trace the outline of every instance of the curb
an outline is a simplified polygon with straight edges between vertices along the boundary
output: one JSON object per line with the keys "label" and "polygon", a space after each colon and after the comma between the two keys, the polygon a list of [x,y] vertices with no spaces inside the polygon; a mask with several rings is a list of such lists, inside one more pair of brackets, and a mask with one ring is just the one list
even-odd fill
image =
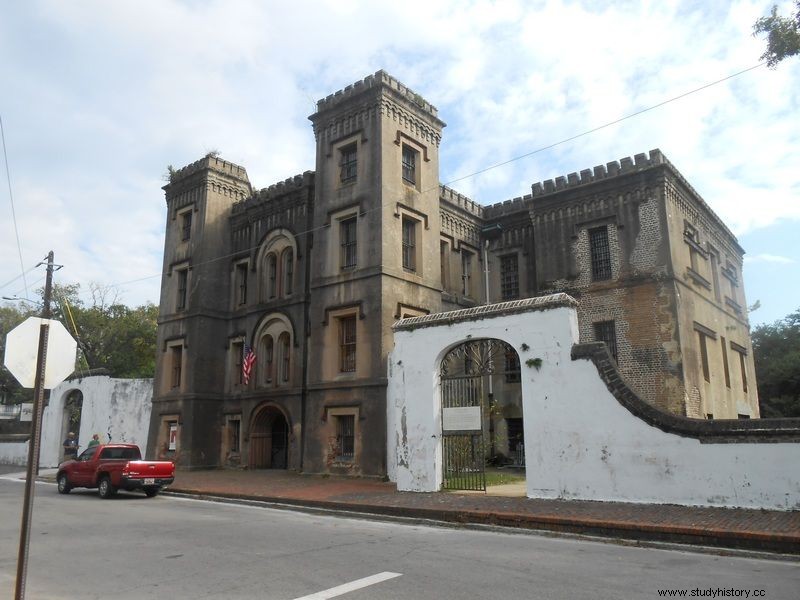
{"label": "curb", "polygon": [[800,536],[755,532],[740,532],[704,527],[677,526],[607,520],[512,513],[486,512],[471,510],[454,510],[347,503],[319,500],[302,500],[278,497],[214,492],[171,486],[165,495],[185,496],[212,501],[237,501],[250,504],[265,504],[277,508],[307,509],[338,513],[343,515],[381,517],[392,519],[407,519],[458,526],[476,526],[568,534],[608,539],[612,538],[638,542],[657,542],[685,546],[754,551],[788,555],[794,560],[800,559]]}

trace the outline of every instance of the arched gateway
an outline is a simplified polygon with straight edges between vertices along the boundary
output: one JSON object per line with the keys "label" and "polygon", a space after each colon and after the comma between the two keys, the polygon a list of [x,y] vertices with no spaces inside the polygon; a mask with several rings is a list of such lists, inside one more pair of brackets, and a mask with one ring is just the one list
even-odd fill
{"label": "arched gateway", "polygon": [[441,386],[441,440],[443,469],[441,486],[445,489],[470,490],[486,490],[486,464],[496,467],[525,467],[522,425],[522,408],[520,390],[520,366],[518,353],[509,344],[497,339],[478,339],[465,342],[450,349],[441,362],[439,373]]}
{"label": "arched gateway", "polygon": [[280,409],[270,404],[259,409],[254,415],[250,429],[249,452],[249,467],[256,469],[286,469],[288,465],[289,443],[289,427],[287,419]]}

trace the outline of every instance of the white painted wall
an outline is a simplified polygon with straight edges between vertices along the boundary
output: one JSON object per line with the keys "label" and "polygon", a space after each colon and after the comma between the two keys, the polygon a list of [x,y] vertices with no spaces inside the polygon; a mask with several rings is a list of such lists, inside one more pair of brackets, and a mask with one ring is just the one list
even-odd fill
{"label": "white painted wall", "polygon": [[[664,432],[635,417],[610,394],[591,360],[571,360],[571,346],[579,340],[575,308],[559,307],[395,332],[395,347],[389,358],[389,382],[387,403],[389,476],[401,491],[439,491],[442,477],[440,404],[437,368],[447,350],[468,339],[495,338],[511,344],[520,354],[528,496],[533,497],[791,509],[800,509],[800,443],[747,443],[701,444],[698,440]],[[542,358],[540,370],[525,365],[528,358]],[[530,346],[528,351],[520,350],[523,344]]]}
{"label": "white painted wall", "polygon": [[19,465],[24,467],[27,463],[28,449],[28,441],[20,442],[1,441],[0,444],[0,464],[9,465]]}
{"label": "white painted wall", "polygon": [[143,450],[146,448],[152,403],[153,379],[113,379],[107,376],[92,376],[63,382],[51,390],[49,404],[44,410],[40,456],[40,468],[56,467],[63,458],[62,444],[67,432],[64,417],[64,404],[70,392],[77,389],[83,393],[83,401],[80,430],[78,434],[79,452],[86,448],[94,433],[99,434],[101,442],[135,443]]}

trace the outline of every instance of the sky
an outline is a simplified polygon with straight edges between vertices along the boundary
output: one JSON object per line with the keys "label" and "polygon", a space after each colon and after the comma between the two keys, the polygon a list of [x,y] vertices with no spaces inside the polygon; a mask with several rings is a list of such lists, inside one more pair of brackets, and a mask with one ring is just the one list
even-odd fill
{"label": "sky", "polygon": [[[52,249],[58,264],[57,283],[79,283],[86,302],[93,284],[109,288],[125,304],[158,303],[166,212],[162,188],[168,166],[181,167],[212,151],[246,168],[251,183],[258,189],[315,167],[314,137],[309,120],[317,100],[382,68],[434,104],[446,124],[440,149],[440,180],[484,205],[530,193],[531,184],[659,147],[739,239],[745,250],[744,280],[748,304],[761,303],[750,315],[751,325],[773,322],[800,308],[800,57],[789,58],[773,70],[762,66],[571,141],[560,142],[758,65],[765,41],[751,36],[754,20],[769,13],[773,0],[635,1],[377,1],[135,0],[31,0],[5,3],[0,24],[0,107],[7,158],[0,168],[0,295],[31,297],[43,286],[44,268],[32,269]],[[781,2],[778,11],[790,15],[791,3]],[[469,175],[523,155],[504,166]]]}

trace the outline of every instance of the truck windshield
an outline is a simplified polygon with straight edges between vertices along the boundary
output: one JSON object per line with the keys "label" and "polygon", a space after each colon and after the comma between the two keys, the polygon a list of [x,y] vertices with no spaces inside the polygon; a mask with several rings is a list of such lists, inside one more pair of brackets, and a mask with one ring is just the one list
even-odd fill
{"label": "truck windshield", "polygon": [[140,460],[141,456],[138,448],[104,448],[100,456],[100,460],[109,459],[136,460]]}

